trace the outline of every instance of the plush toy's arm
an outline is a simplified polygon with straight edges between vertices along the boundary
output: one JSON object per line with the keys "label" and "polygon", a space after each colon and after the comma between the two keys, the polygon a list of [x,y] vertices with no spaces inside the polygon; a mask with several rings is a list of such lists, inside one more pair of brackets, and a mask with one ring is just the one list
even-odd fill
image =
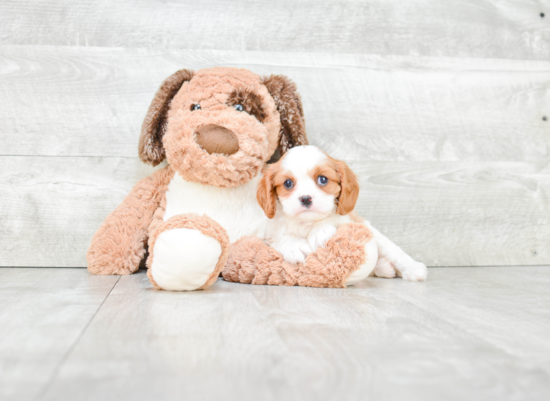
{"label": "plush toy's arm", "polygon": [[228,261],[222,273],[224,280],[243,283],[277,285],[297,285],[315,287],[345,287],[346,279],[355,271],[365,264],[370,255],[366,255],[365,249],[367,244],[372,239],[372,233],[364,224],[352,223],[340,227],[334,236],[329,240],[324,248],[319,248],[307,257],[305,264],[292,265],[284,261],[283,257],[274,249],[264,244],[258,237],[245,237],[237,241],[232,245]]}
{"label": "plush toy's arm", "polygon": [[137,270],[144,255],[148,232],[154,214],[160,204],[173,173],[170,166],[157,171],[150,176],[138,182],[122,202],[104,221],[92,239],[90,247],[87,253],[88,269],[91,273],[104,275],[115,274],[122,275],[131,274]]}

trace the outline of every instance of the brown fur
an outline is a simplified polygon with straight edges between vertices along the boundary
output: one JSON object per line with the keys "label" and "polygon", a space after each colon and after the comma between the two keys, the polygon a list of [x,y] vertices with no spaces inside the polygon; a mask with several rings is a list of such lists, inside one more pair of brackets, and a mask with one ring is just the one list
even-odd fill
{"label": "brown fur", "polygon": [[[309,174],[316,184],[325,192],[332,195],[337,199],[341,192],[340,177],[332,163],[327,164],[329,165],[320,165],[315,167]],[[328,179],[328,183],[321,187],[317,182],[317,178],[320,176],[324,176]]]}
{"label": "brown fur", "polygon": [[289,172],[282,172],[280,168],[278,168],[272,181],[272,183],[278,198],[287,198],[291,195],[295,188],[295,186],[289,189],[284,187],[284,182],[290,179],[293,183],[297,182],[293,175]]}
{"label": "brown fur", "polygon": [[276,75],[262,78],[262,83],[268,88],[269,92],[275,100],[280,117],[281,124],[280,133],[280,144],[281,154],[284,154],[290,148],[301,145],[307,145],[308,141],[305,129],[304,114],[301,99],[294,82],[284,76]]}
{"label": "brown fur", "polygon": [[249,114],[254,116],[259,122],[263,122],[267,115],[263,108],[261,98],[255,93],[245,88],[238,88],[231,93],[226,103],[230,106],[234,106],[239,104],[243,106],[243,111]]}
{"label": "brown fur", "polygon": [[139,155],[142,161],[155,166],[161,163],[165,157],[165,151],[162,143],[162,139],[166,130],[167,122],[167,115],[170,105],[172,99],[185,81],[189,81],[193,76],[194,71],[183,69],[178,71],[169,77],[162,83],[153,100],[148,110],[142,125],[141,135],[139,142]]}
{"label": "brown fur", "polygon": [[[185,180],[223,187],[232,187],[244,184],[257,174],[280,145],[282,154],[291,147],[307,143],[301,100],[293,82],[282,76],[273,76],[262,79],[249,71],[217,67],[198,71],[180,70],[165,80],[152,101],[142,127],[139,149],[141,160],[157,166],[165,158]],[[218,154],[197,143],[196,131],[205,125],[217,125],[235,134],[225,153],[224,149]],[[245,112],[238,112],[232,107],[236,104],[242,104]],[[200,105],[200,110],[193,110],[193,105]],[[232,150],[237,143],[239,151]],[[233,153],[228,153],[230,146]]]}
{"label": "brown fur", "polygon": [[295,179],[291,173],[282,171],[281,168],[282,159],[277,162],[268,166],[265,171],[259,183],[257,191],[257,200],[259,204],[268,218],[272,219],[275,215],[277,207],[277,198],[284,198],[290,196],[294,188],[288,189],[284,187],[283,183],[289,179],[295,182]]}
{"label": "brown fur", "polygon": [[[186,180],[221,187],[234,187],[244,184],[258,174],[261,169],[277,148],[281,121],[273,98],[261,82],[259,76],[247,70],[217,67],[197,71],[191,80],[183,84],[173,99],[168,114],[168,122],[163,141],[167,159],[174,169]],[[236,153],[226,155],[216,153],[210,154],[196,142],[196,131],[205,125],[216,125],[231,131],[235,136],[240,149]],[[253,115],[235,110],[228,102],[231,94],[245,87],[248,93],[253,93],[255,102],[260,101],[264,116],[261,122]],[[191,110],[192,104],[200,104],[200,110]]]}
{"label": "brown fur", "polygon": [[225,280],[235,282],[268,285],[297,285],[313,287],[328,287],[341,288],[345,287],[345,281],[350,274],[367,261],[364,249],[365,244],[372,239],[372,234],[368,228],[362,224],[352,223],[340,227],[334,237],[330,239],[324,248],[320,248],[306,258],[305,264],[299,265],[288,264],[279,253],[265,244],[256,237],[244,237],[232,245],[227,263],[222,273]]}
{"label": "brown fur", "polygon": [[346,215],[353,211],[355,207],[359,194],[359,184],[356,176],[354,173],[345,162],[331,158],[331,160],[339,177],[341,190],[337,200],[338,204],[336,211],[337,214]]}
{"label": "brown fur", "polygon": [[169,166],[157,171],[150,176],[138,182],[124,200],[119,207],[109,214],[92,239],[91,245],[87,253],[88,269],[91,273],[106,275],[112,274],[125,275],[130,274],[138,270],[141,261],[145,253],[145,244],[147,240],[149,227],[158,208],[161,203],[169,183],[174,173]]}
{"label": "brown fur", "polygon": [[272,219],[275,215],[277,207],[277,197],[273,183],[274,178],[277,171],[277,162],[265,170],[261,180],[258,185],[256,196],[259,204],[268,218]]}

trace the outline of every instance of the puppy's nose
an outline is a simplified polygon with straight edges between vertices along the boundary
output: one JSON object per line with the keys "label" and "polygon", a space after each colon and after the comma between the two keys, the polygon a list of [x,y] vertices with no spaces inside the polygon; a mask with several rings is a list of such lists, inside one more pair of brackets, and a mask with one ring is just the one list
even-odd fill
{"label": "puppy's nose", "polygon": [[310,207],[312,202],[312,200],[311,196],[307,195],[303,195],[305,196],[301,196],[299,199],[303,206],[308,207]]}
{"label": "puppy's nose", "polygon": [[215,153],[219,153],[229,155],[236,153],[239,149],[239,143],[237,137],[233,132],[226,128],[218,125],[211,124],[200,127],[195,132],[196,142],[205,150],[210,154]]}

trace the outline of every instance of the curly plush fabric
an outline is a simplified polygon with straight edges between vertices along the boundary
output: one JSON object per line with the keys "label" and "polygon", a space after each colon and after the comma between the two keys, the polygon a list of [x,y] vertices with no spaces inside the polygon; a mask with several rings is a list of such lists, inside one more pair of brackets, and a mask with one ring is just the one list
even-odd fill
{"label": "curly plush fabric", "polygon": [[149,227],[160,204],[164,201],[167,187],[174,173],[170,166],[157,171],[150,176],[138,182],[119,207],[109,214],[92,239],[90,247],[87,253],[88,269],[92,274],[109,275],[113,274],[122,275],[131,274],[138,270],[145,253],[145,245],[148,235]]}
{"label": "curly plush fabric", "polygon": [[364,224],[352,223],[340,227],[334,237],[328,242],[324,248],[320,248],[307,257],[305,264],[293,265],[285,262],[282,256],[275,250],[256,237],[244,237],[232,244],[227,263],[222,272],[223,278],[228,281],[250,284],[266,285],[276,285],[341,288],[345,287],[345,282],[348,276],[366,262],[365,244],[372,239],[372,233]]}

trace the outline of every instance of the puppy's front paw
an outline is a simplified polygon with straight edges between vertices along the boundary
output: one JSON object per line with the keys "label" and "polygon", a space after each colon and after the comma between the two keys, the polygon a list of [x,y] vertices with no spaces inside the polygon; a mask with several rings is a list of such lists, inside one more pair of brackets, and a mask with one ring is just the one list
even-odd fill
{"label": "puppy's front paw", "polygon": [[285,261],[292,264],[303,263],[305,262],[305,257],[311,253],[312,251],[309,245],[305,239],[297,239],[296,241],[288,242],[276,249],[282,254]]}
{"label": "puppy's front paw", "polygon": [[324,247],[328,241],[335,235],[337,231],[337,227],[330,225],[326,224],[314,228],[309,234],[307,238],[308,243],[312,251],[314,251],[320,247]]}
{"label": "puppy's front paw", "polygon": [[414,262],[409,265],[401,274],[403,279],[409,281],[425,281],[427,277],[428,271],[426,265],[420,262]]}

